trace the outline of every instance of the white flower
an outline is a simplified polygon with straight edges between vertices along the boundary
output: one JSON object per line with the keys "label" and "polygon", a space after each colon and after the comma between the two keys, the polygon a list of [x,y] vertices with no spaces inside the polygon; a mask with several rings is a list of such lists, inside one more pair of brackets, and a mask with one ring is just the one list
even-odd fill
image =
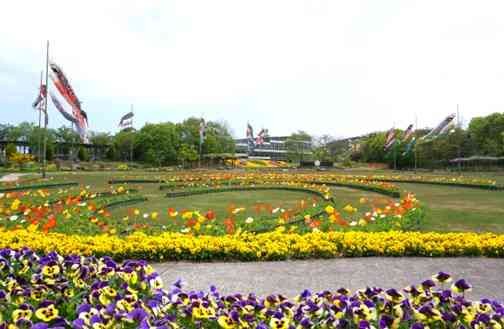
{"label": "white flower", "polygon": [[380,218],[384,218],[387,216],[385,214],[381,214],[380,217]]}
{"label": "white flower", "polygon": [[0,199],[3,198],[4,198],[5,194],[4,193],[0,193]]}
{"label": "white flower", "polygon": [[14,221],[18,219],[18,216],[17,215],[13,215],[9,217],[10,222],[11,221]]}
{"label": "white flower", "polygon": [[79,203],[78,206],[83,207],[84,207],[88,204],[85,202],[81,202],[83,203]]}
{"label": "white flower", "polygon": [[144,217],[145,219],[149,217],[149,214],[148,213],[144,213],[143,215],[143,219]]}
{"label": "white flower", "polygon": [[249,224],[253,223],[254,219],[252,217],[248,217],[247,219],[246,217],[245,223]]}
{"label": "white flower", "polygon": [[181,229],[181,231],[182,233],[186,233],[190,232],[190,228],[183,228],[185,229]]}
{"label": "white flower", "polygon": [[356,226],[357,224],[357,222],[356,221],[352,221],[352,223],[351,221],[349,225],[352,226]]}
{"label": "white flower", "polygon": [[280,209],[281,208],[276,208],[272,210],[272,213],[277,213]]}

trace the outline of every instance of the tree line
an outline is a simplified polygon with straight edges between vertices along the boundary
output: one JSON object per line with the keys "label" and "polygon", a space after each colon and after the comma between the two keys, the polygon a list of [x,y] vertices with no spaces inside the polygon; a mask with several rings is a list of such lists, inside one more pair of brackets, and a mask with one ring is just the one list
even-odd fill
{"label": "tree line", "polygon": [[[115,134],[100,132],[90,132],[89,139],[91,144],[105,146],[99,149],[101,158],[111,161],[124,161],[133,160],[159,166],[178,164],[183,164],[197,160],[199,156],[200,138],[199,132],[200,118],[191,117],[180,123],[165,122],[154,124],[147,123],[140,129],[127,128]],[[67,158],[73,157],[82,160],[89,160],[90,156],[84,146],[73,147],[80,144],[80,139],[77,133],[68,127],[61,127],[47,130],[47,146],[46,155],[48,160],[53,160],[57,152]],[[208,154],[235,153],[235,144],[227,123],[210,121],[206,123],[206,137],[202,145],[202,154]],[[29,152],[35,156],[39,156],[39,141],[45,132],[33,123],[24,122],[17,125],[0,124],[0,141],[24,142],[28,144]],[[7,146],[7,153],[13,146]],[[58,142],[58,149],[55,148]]]}
{"label": "tree line", "polygon": [[[392,167],[395,161],[398,167],[414,167],[416,157],[417,167],[433,168],[438,167],[445,167],[452,158],[465,158],[473,156],[483,156],[500,157],[504,156],[504,113],[495,113],[487,116],[473,118],[466,129],[457,127],[431,140],[423,141],[418,138],[427,134],[431,129],[420,129],[416,131],[417,140],[416,149],[410,152],[405,152],[407,143],[398,142],[388,151],[383,150],[387,132],[378,132],[370,134],[361,140],[359,144],[350,151],[351,160],[372,163],[387,163]],[[397,136],[402,136],[403,130],[397,129]]]}

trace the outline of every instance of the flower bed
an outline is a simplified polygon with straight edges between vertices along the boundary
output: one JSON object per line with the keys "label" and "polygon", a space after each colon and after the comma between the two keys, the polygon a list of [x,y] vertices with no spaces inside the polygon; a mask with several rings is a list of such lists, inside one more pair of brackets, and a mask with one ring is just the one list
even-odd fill
{"label": "flower bed", "polygon": [[96,328],[233,328],[289,329],[294,328],[348,328],[371,329],[411,328],[415,329],[432,328],[491,328],[500,329],[504,323],[504,307],[500,302],[484,299],[476,303],[466,299],[464,294],[472,288],[464,279],[452,280],[449,274],[440,272],[419,284],[410,286],[401,291],[396,289],[368,288],[352,292],[344,288],[316,293],[305,290],[292,300],[277,294],[261,297],[239,294],[221,295],[214,286],[207,292],[184,290],[179,280],[165,290],[159,275],[144,261],[127,261],[121,264],[115,262],[109,257],[98,258],[72,255],[63,257],[53,252],[41,256],[25,248],[17,251],[6,249],[0,250],[0,328],[75,328],[79,329]]}
{"label": "flower bed", "polygon": [[80,185],[76,182],[65,182],[63,183],[45,183],[30,185],[17,185],[6,187],[4,187],[0,188],[0,193],[2,193],[16,191],[36,190],[40,189],[57,188],[73,186],[77,186]]}
{"label": "flower bed", "polygon": [[53,250],[65,255],[74,253],[99,256],[109,255],[117,259],[147,259],[156,261],[173,260],[195,260],[199,261],[232,260],[251,261],[320,258],[375,256],[473,256],[504,257],[504,235],[467,233],[454,233],[386,232],[320,232],[301,234],[287,232],[282,227],[272,232],[256,234],[242,233],[238,235],[210,236],[204,235],[196,236],[179,233],[165,233],[153,236],[142,233],[135,233],[125,237],[110,235],[83,236],[76,234],[49,233],[43,234],[26,230],[6,231],[0,232],[0,247],[22,248],[26,246],[38,251],[47,252]]}
{"label": "flower bed", "polygon": [[435,176],[413,175],[393,175],[389,176],[381,175],[371,175],[367,176],[356,176],[366,180],[387,182],[408,183],[428,184],[459,187],[464,187],[494,190],[504,190],[504,186],[500,185],[499,186],[495,180],[458,176],[459,177],[451,176]]}

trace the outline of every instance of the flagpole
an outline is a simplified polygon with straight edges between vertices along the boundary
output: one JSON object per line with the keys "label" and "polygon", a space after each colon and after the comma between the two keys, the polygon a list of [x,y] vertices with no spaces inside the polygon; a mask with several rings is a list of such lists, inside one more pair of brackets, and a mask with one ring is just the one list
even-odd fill
{"label": "flagpole", "polygon": [[[42,173],[42,177],[45,178],[46,176],[46,161],[47,135],[47,114],[48,98],[46,95],[45,100],[44,107],[45,117],[44,124],[43,145],[43,160]],[[47,41],[46,48],[46,72],[45,70],[46,75],[45,79],[46,85],[47,90],[48,88],[48,80],[49,58],[49,41]]]}
{"label": "flagpole", "polygon": [[416,138],[414,146],[414,171],[416,175],[417,169],[417,165],[418,159],[417,153],[418,135],[418,117],[415,113],[415,138]]}
{"label": "flagpole", "polygon": [[[132,116],[131,121],[131,131],[130,129],[131,135],[130,152],[130,161],[132,164],[133,160],[133,137],[134,139],[133,130],[133,117],[135,116]],[[131,113],[133,113],[133,104],[131,104]]]}
{"label": "flagpole", "polygon": [[[42,139],[41,132],[41,117],[42,107],[42,103],[41,101],[38,105],[38,152],[38,157],[39,169],[42,161],[41,156],[41,150],[42,144],[41,137]],[[42,93],[43,73],[43,71],[41,71],[40,76],[40,88],[39,92]]]}
{"label": "flagpole", "polygon": [[[457,128],[460,129],[461,127],[460,117],[459,108],[459,104],[457,104]],[[458,149],[458,157],[460,160],[461,154],[461,145],[459,142]],[[459,175],[461,172],[461,161],[458,161],[458,165]]]}

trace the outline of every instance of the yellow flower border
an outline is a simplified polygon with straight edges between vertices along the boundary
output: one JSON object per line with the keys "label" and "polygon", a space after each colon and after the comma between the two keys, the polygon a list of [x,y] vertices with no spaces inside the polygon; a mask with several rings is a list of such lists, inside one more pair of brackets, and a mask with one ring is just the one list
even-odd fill
{"label": "yellow flower border", "polygon": [[196,260],[201,261],[224,260],[239,260],[246,261],[369,256],[475,256],[504,257],[504,235],[488,233],[444,233],[400,232],[396,231],[384,232],[331,232],[325,233],[317,232],[304,234],[286,233],[280,229],[273,232],[257,234],[246,233],[239,235],[213,236],[195,236],[177,233],[165,233],[154,236],[138,233],[123,237],[107,235],[87,236],[52,233],[44,234],[22,230],[0,232],[0,248],[8,247],[17,249],[27,247],[44,252],[56,251],[64,255],[75,254],[103,256],[109,255],[117,259],[135,258],[158,261],[177,260]]}

